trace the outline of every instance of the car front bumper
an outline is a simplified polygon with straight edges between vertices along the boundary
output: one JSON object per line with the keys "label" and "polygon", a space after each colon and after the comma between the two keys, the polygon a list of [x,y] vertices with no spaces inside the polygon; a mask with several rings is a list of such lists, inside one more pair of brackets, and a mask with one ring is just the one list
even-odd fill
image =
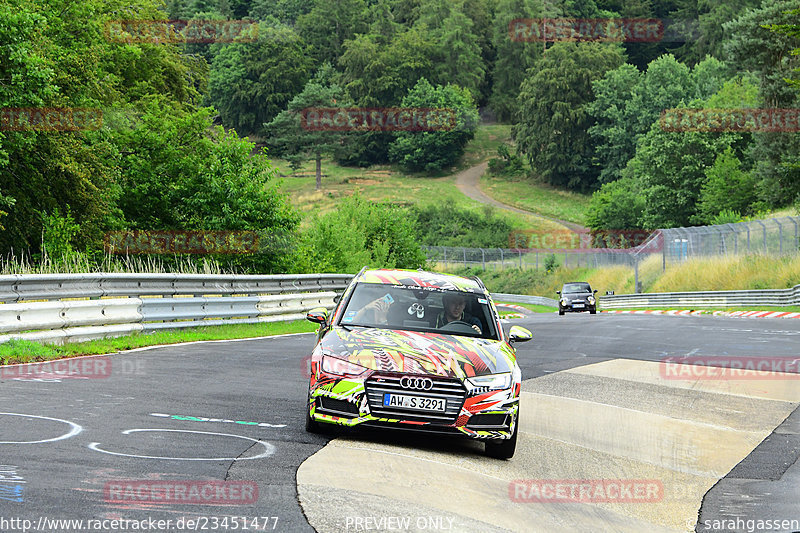
{"label": "car front bumper", "polygon": [[[398,389],[398,383],[404,374],[398,374],[369,371],[359,376],[344,376],[325,373],[312,360],[312,372],[309,393],[309,416],[314,421],[352,427],[361,425],[456,435],[476,439],[508,439],[512,437],[517,421],[521,383],[515,383],[508,389],[489,391],[469,390],[465,383],[457,379],[438,376],[425,376],[432,378],[435,385],[433,390],[420,392]],[[445,413],[397,408],[388,408],[383,405],[383,394],[397,393],[446,400]]]}

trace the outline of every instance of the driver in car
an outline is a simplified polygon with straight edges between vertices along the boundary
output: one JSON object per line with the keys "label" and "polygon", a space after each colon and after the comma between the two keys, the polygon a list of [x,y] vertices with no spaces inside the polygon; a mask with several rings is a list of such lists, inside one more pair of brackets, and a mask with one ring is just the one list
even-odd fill
{"label": "driver in car", "polygon": [[465,312],[465,308],[467,300],[466,296],[459,294],[445,293],[442,298],[444,310],[438,314],[435,324],[435,328],[441,328],[452,322],[459,321],[467,323],[476,331],[481,335],[480,320]]}

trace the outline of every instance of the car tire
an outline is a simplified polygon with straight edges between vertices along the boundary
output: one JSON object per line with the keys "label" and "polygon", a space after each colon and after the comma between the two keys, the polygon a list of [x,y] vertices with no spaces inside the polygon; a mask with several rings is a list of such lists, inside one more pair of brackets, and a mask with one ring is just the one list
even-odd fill
{"label": "car tire", "polygon": [[498,440],[487,440],[485,443],[485,455],[497,459],[509,459],[513,457],[516,448],[519,422],[519,414],[518,412],[514,431],[512,436],[510,439]]}
{"label": "car tire", "polygon": [[565,313],[566,312],[562,309],[560,307],[558,312],[560,316],[563,316]]}
{"label": "car tire", "polygon": [[592,314],[596,314],[596,310],[593,309],[589,311],[591,315]]}
{"label": "car tire", "polygon": [[305,428],[306,432],[311,433],[318,434],[323,432],[323,430],[320,423],[312,419],[310,414],[309,403],[311,403],[307,400],[305,408]]}

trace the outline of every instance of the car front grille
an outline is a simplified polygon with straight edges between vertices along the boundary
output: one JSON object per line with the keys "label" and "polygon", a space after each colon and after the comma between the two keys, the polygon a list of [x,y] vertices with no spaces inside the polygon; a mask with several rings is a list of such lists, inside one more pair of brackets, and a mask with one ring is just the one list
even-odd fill
{"label": "car front grille", "polygon": [[[405,388],[400,385],[402,375],[374,375],[366,381],[365,385],[370,411],[374,416],[389,418],[398,418],[410,421],[444,424],[454,424],[464,403],[466,395],[466,390],[461,382],[455,379],[450,379],[427,376],[433,380],[433,388],[428,391],[422,391]],[[401,394],[433,398],[444,398],[446,402],[446,412],[427,412],[397,407],[384,407],[383,402],[385,393]]]}

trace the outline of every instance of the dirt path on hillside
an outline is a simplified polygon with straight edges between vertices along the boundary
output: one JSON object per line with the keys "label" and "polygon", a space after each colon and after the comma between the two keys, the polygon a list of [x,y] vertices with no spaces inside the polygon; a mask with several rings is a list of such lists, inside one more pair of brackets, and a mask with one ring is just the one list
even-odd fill
{"label": "dirt path on hillside", "polygon": [[488,161],[475,166],[461,172],[456,175],[456,185],[460,191],[468,197],[478,202],[496,207],[502,209],[518,213],[538,217],[555,222],[577,232],[585,231],[587,229],[581,225],[517,208],[513,206],[497,201],[484,193],[479,186],[479,180],[488,168]]}

